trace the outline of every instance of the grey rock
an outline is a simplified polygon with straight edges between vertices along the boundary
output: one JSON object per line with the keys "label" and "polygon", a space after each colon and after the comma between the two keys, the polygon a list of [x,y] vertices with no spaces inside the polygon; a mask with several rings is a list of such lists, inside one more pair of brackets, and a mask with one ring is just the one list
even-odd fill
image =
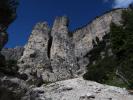
{"label": "grey rock", "polygon": [[35,26],[33,31],[32,32],[31,36],[30,36],[27,44],[25,45],[23,54],[21,58],[19,59],[18,64],[20,67],[19,72],[21,73],[25,73],[29,76],[29,80],[33,80],[34,78],[38,78],[42,77],[43,72],[49,70],[50,70],[50,62],[49,60],[48,49],[49,35],[50,29],[47,24],[46,22],[42,23],[39,23]]}
{"label": "grey rock", "polygon": [[51,82],[68,79],[77,77],[83,75],[86,71],[86,67],[89,63],[89,59],[86,56],[93,47],[93,42],[94,40],[97,44],[97,39],[102,40],[104,35],[106,35],[110,30],[110,26],[111,22],[113,22],[118,25],[121,25],[121,19],[122,21],[121,15],[123,10],[126,10],[124,9],[117,9],[113,11],[111,11],[97,18],[90,23],[84,27],[77,30],[73,32],[69,32],[68,27],[69,22],[68,18],[64,16],[62,17],[57,17],[54,22],[52,29],[50,29],[46,23],[38,23],[33,30],[27,44],[25,45],[24,50],[23,56],[19,59],[18,64],[20,67],[19,73],[26,73],[29,77],[29,79],[40,78],[45,82]]}
{"label": "grey rock", "polygon": [[[72,38],[69,37],[67,25],[68,23],[68,19],[65,17],[57,17],[55,21],[51,32],[46,23],[38,23],[33,30],[28,42],[25,46],[24,49],[23,56],[19,59],[18,64],[20,67],[19,73],[26,73],[30,78],[30,79],[34,77],[38,78],[42,77],[43,81],[48,81],[52,82],[54,81],[66,79],[74,77],[74,75],[78,69],[78,68],[74,54],[73,46],[72,42]],[[30,75],[34,73],[36,74],[34,75]]]}
{"label": "grey rock", "polygon": [[10,75],[10,77],[5,75],[1,75],[1,72],[0,74],[0,100],[21,100],[21,99],[25,94],[27,91],[28,89],[29,91],[29,87],[30,86],[26,85],[25,81],[19,79],[15,77],[11,77]]}
{"label": "grey rock", "polygon": [[76,58],[80,59],[77,61],[80,62],[82,61],[83,63],[80,63],[81,68],[82,67],[84,66],[84,62],[83,62],[84,58],[86,55],[93,47],[92,41],[96,41],[96,37],[97,38],[101,41],[103,38],[103,36],[107,34],[110,30],[110,24],[113,22],[118,25],[121,25],[121,23],[120,23],[122,19],[121,16],[123,10],[126,10],[124,9],[116,9],[101,16],[92,21],[92,22],[81,28],[80,28],[73,32],[73,42],[75,46],[74,51],[75,49],[75,54]]}
{"label": "grey rock", "polygon": [[[121,88],[105,85],[90,81],[87,81],[80,77],[86,72],[86,67],[89,63],[88,57],[86,56],[90,51],[93,47],[93,42],[98,43],[96,39],[103,40],[103,36],[107,34],[110,30],[110,26],[111,22],[113,22],[118,25],[121,25],[121,16],[123,9],[117,9],[107,13],[92,21],[92,22],[81,28],[80,28],[73,32],[69,32],[68,27],[69,21],[67,17],[57,17],[53,25],[52,29],[49,28],[46,22],[42,23],[38,23],[34,28],[30,36],[27,44],[23,48],[7,49],[2,49],[2,54],[5,55],[6,60],[13,59],[18,60],[19,71],[14,76],[10,75],[0,72],[0,95],[0,100],[10,100],[13,96],[13,100],[112,100],[132,100],[133,96],[129,94],[127,90]],[[7,41],[7,35],[2,33],[0,36],[0,51]],[[0,55],[0,68],[4,61],[4,56]],[[109,54],[112,55],[112,50],[108,50]],[[104,59],[104,52],[101,52],[101,55]],[[1,92],[1,91],[6,90],[5,92]],[[7,94],[13,94],[11,96]],[[19,98],[14,98],[16,96]],[[28,74],[28,79],[27,77]]]}
{"label": "grey rock", "polygon": [[20,59],[23,54],[24,48],[22,47],[16,47],[14,48],[3,48],[1,52],[2,55],[6,57],[4,58],[7,60],[16,60],[16,61]]}
{"label": "grey rock", "polygon": [[[32,89],[30,94],[29,97],[34,95],[34,99],[37,100],[49,100],[48,98],[50,98],[50,100],[111,100],[132,100],[133,96],[128,93],[128,91],[123,88],[114,87],[114,86],[103,85],[95,82],[89,81],[87,81],[82,78],[74,78],[76,79],[71,79],[57,82],[49,84],[50,85],[44,85],[40,87]],[[28,99],[28,94],[27,97]]]}
{"label": "grey rock", "polygon": [[50,57],[51,61],[51,65],[53,69],[53,71],[56,75],[59,81],[60,80],[67,79],[73,77],[74,77],[74,75],[78,69],[77,63],[75,58],[74,51],[74,45],[72,43],[72,39],[69,35],[68,28],[68,22],[69,22],[68,18],[64,16],[65,17],[57,17],[55,21],[52,29],[51,34],[53,38],[53,40],[51,48],[51,55]]}

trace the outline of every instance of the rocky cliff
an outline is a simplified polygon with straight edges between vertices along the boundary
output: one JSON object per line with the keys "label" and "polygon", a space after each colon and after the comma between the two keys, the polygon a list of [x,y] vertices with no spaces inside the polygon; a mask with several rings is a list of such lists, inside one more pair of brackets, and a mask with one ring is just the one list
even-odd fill
{"label": "rocky cliff", "polygon": [[[4,49],[2,50],[2,54],[5,55],[6,60],[18,60],[18,64],[19,68],[18,72],[14,73],[8,73],[8,69],[6,73],[0,71],[0,100],[132,100],[133,96],[129,94],[127,90],[120,88],[100,84],[95,82],[83,80],[82,76],[86,71],[86,66],[90,63],[89,58],[87,54],[92,50],[93,46],[93,42],[97,43],[97,38],[100,42],[103,38],[110,30],[110,24],[113,22],[118,25],[121,25],[122,17],[122,11],[127,9],[117,9],[112,11],[108,12],[92,21],[83,27],[79,28],[72,32],[69,31],[68,27],[69,23],[69,19],[65,16],[61,17],[57,17],[54,22],[52,29],[48,26],[47,22],[41,22],[36,24],[31,34],[27,43],[24,48]],[[0,60],[5,58],[3,55]],[[5,44],[1,42],[3,45]]]}
{"label": "rocky cliff", "polygon": [[74,50],[76,58],[78,59],[78,63],[80,66],[81,67],[85,68],[85,67],[89,62],[88,63],[88,58],[85,57],[88,52],[89,54],[89,52],[93,47],[93,40],[96,44],[97,41],[96,40],[97,37],[100,41],[104,38],[102,37],[107,34],[108,32],[109,34],[110,28],[110,24],[113,22],[118,25],[122,24],[120,23],[122,19],[121,17],[122,11],[124,9],[117,9],[110,12],[107,12],[107,13],[97,18],[85,26],[80,28],[79,28],[73,32],[72,31],[73,37],[73,42],[75,46],[74,45]]}
{"label": "rocky cliff", "polygon": [[[2,16],[0,20],[4,23],[0,23],[0,100],[133,100],[133,95],[131,95],[132,91],[129,91],[123,88],[120,88],[97,83],[95,82],[84,80],[82,76],[87,71],[86,66],[90,63],[91,65],[91,50],[94,51],[94,44],[98,45],[98,41],[102,42],[102,39],[104,42],[104,36],[110,32],[110,25],[113,21],[116,25],[121,25],[123,10],[130,10],[128,9],[116,9],[108,12],[99,17],[96,18],[92,21],[83,27],[79,28],[72,32],[70,32],[68,28],[69,24],[69,19],[65,16],[56,18],[51,29],[46,22],[41,22],[36,24],[32,31],[28,41],[24,47],[8,48],[3,48],[6,43],[7,43],[8,39],[8,35],[6,32],[7,26],[12,22],[16,15],[16,8],[17,2],[14,2],[14,0],[10,0],[13,5],[13,14],[6,15],[7,11],[2,18]],[[103,58],[104,54],[102,55],[100,50],[100,57]],[[101,72],[98,68],[97,72],[104,74]],[[116,72],[117,76],[119,74],[117,70]],[[105,41],[106,43],[105,45],[110,42]],[[96,77],[101,75],[96,74]],[[110,63],[111,67],[112,67],[112,62]],[[132,73],[127,75],[129,77]],[[5,9],[4,12],[9,10]],[[132,64],[132,59],[130,59],[130,60]],[[110,55],[112,52],[109,51]],[[3,15],[3,11],[1,15],[2,15]],[[129,39],[132,40],[132,38]]]}
{"label": "rocky cliff", "polygon": [[[12,73],[13,68],[9,68],[11,71],[11,73],[8,73],[8,69],[5,73],[0,70],[0,100],[65,100],[115,100],[132,100],[133,96],[126,90],[124,89],[111,86],[104,85],[94,82],[83,80],[82,76],[86,71],[86,67],[90,61],[88,54],[93,48],[93,43],[97,43],[97,40],[102,41],[104,37],[110,30],[110,24],[113,22],[118,25],[121,25],[122,17],[122,11],[127,9],[117,9],[104,14],[97,18],[83,27],[79,28],[72,32],[69,31],[68,27],[69,23],[69,19],[65,16],[61,17],[57,17],[55,20],[52,29],[48,26],[47,22],[43,22],[36,24],[31,34],[27,43],[24,47],[19,48],[19,47],[12,49],[2,49],[1,53],[4,55],[0,58],[4,59],[5,56],[6,60],[18,60],[19,70],[14,73]],[[7,68],[9,67],[5,67],[5,69]],[[5,44],[1,42],[4,45]]]}
{"label": "rocky cliff", "polygon": [[24,52],[22,56],[19,61],[18,66],[19,64],[20,68],[19,72],[22,73],[26,73],[28,76],[33,78],[33,72],[36,77],[40,78],[44,81],[50,82],[67,79],[76,77],[82,75],[86,70],[86,65],[88,65],[89,61],[89,59],[85,56],[93,47],[93,41],[96,41],[96,37],[97,38],[102,41],[102,37],[110,31],[110,26],[111,22],[113,22],[118,25],[120,25],[122,10],[124,9],[116,9],[101,16],[92,21],[92,22],[81,28],[76,29],[76,31],[72,32],[69,31],[68,27],[69,23],[69,19],[65,16],[61,17],[57,17],[55,20],[52,28],[49,28],[46,22],[42,23],[38,23],[34,28],[28,41],[24,48]]}

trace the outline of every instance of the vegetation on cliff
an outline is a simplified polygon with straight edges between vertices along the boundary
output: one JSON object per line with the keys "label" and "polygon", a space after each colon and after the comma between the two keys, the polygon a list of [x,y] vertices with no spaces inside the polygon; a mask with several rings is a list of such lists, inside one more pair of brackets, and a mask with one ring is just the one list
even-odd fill
{"label": "vegetation on cliff", "polygon": [[118,26],[113,23],[111,25],[110,33],[106,35],[103,39],[103,41],[99,42],[93,41],[94,47],[88,55],[90,55],[90,62],[91,62],[88,66],[88,71],[84,76],[85,79],[90,80],[96,81],[98,82],[122,87],[133,88],[133,48],[133,9],[128,9],[130,10],[124,10],[122,14],[122,25],[120,26]]}

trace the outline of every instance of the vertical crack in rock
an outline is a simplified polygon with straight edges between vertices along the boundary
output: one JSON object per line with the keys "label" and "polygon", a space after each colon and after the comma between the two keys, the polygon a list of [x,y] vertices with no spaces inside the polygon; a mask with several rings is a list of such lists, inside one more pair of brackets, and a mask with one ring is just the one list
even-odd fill
{"label": "vertical crack in rock", "polygon": [[[53,38],[51,34],[51,30],[48,35],[49,37],[48,43],[47,46],[47,56],[49,59],[50,60],[51,56],[50,58],[51,53],[51,49],[53,40]],[[50,72],[54,73],[53,72],[53,69],[51,65],[51,61],[50,64],[49,68]]]}
{"label": "vertical crack in rock", "polygon": [[51,35],[51,31],[49,34],[48,47],[47,55],[50,60],[51,48],[53,40],[53,37]]}

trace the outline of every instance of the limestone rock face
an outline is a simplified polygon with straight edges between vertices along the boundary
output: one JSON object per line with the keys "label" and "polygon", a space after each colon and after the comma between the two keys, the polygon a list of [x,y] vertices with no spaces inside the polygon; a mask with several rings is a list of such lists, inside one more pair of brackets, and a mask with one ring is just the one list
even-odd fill
{"label": "limestone rock face", "polygon": [[23,56],[21,58],[18,63],[18,64],[20,67],[20,68],[19,72],[28,74],[30,77],[34,75],[30,75],[34,73],[35,73],[37,78],[42,78],[44,82],[45,81],[54,81],[66,79],[70,78],[75,77],[76,72],[78,69],[78,68],[74,54],[74,47],[72,39],[73,38],[69,36],[68,27],[68,18],[66,17],[57,17],[55,21],[52,29],[51,32],[47,25],[43,23],[40,23],[36,25],[29,39],[28,43],[24,48]]}
{"label": "limestone rock face", "polygon": [[0,74],[0,100],[21,100],[21,99],[29,89],[29,86],[24,83],[26,82],[15,77],[11,77],[4,75],[4,76]]}
{"label": "limestone rock face", "polygon": [[3,48],[1,52],[2,55],[6,57],[4,58],[7,60],[16,60],[16,61],[20,59],[23,54],[24,48],[22,47],[16,47],[14,48]]}
{"label": "limestone rock face", "polygon": [[[87,54],[88,54],[93,47],[93,42],[97,43],[97,40],[103,40],[103,37],[110,31],[110,27],[111,21],[120,26],[122,20],[121,16],[123,9],[116,9],[116,10],[109,12],[98,18],[97,18],[87,25],[81,28],[80,28],[73,32],[69,32],[68,27],[69,21],[67,17],[57,17],[51,29],[48,26],[46,22],[38,23],[34,28],[30,36],[27,44],[23,48],[7,49],[2,49],[2,54],[5,55],[6,60],[18,60],[19,73],[17,68],[11,68],[11,74],[9,69],[4,72],[0,69],[0,100],[41,100],[132,100],[133,96],[129,94],[127,90],[121,88],[105,85],[100,84],[95,82],[87,81],[79,76],[83,75],[89,62],[89,58]],[[7,41],[7,35],[4,33],[0,33],[0,51],[4,45]],[[0,53],[0,68],[5,62],[4,57]],[[5,65],[3,69],[7,68]]]}
{"label": "limestone rock face", "polygon": [[34,78],[32,77],[40,78],[44,81],[46,82],[50,82],[62,80],[76,77],[84,74],[86,70],[86,67],[89,63],[89,58],[87,57],[86,56],[93,47],[93,41],[96,42],[96,39],[101,40],[103,39],[103,36],[107,34],[110,30],[110,26],[111,22],[113,22],[118,25],[121,25],[122,18],[121,17],[122,11],[125,9],[116,9],[116,10],[109,12],[98,18],[97,18],[87,25],[81,28],[80,28],[73,32],[69,32],[68,27],[69,22],[68,18],[64,16],[62,17],[57,17],[54,22],[52,29],[50,29],[46,23],[38,23],[35,27],[30,37],[28,42],[25,46],[23,55],[20,59],[18,63],[20,67],[20,68],[19,72],[28,74],[31,78],[32,79]]}
{"label": "limestone rock face", "polygon": [[25,73],[30,76],[34,76],[30,74],[34,74],[37,78],[37,76],[40,77],[40,75],[44,69],[47,70],[50,65],[50,63],[48,55],[48,48],[49,34],[50,30],[46,22],[42,23],[38,23],[34,28],[30,37],[29,38],[28,43],[25,45],[23,55],[19,61],[18,62],[18,66],[19,64],[20,68],[19,72],[21,73]]}
{"label": "limestone rock face", "polygon": [[52,35],[53,40],[51,48],[51,53],[50,57],[51,61],[51,65],[53,69],[53,72],[56,74],[56,78],[57,76],[58,80],[60,80],[68,78],[74,77],[75,72],[79,69],[78,68],[75,57],[74,52],[74,46],[72,42],[72,38],[69,35],[68,26],[68,22],[69,22],[67,17],[57,17],[55,21],[51,32],[51,37]]}
{"label": "limestone rock face", "polygon": [[96,38],[99,38],[97,39],[102,40],[103,36],[109,32],[110,30],[110,24],[113,22],[118,25],[122,24],[119,22],[123,19],[121,18],[122,10],[124,9],[118,9],[113,11],[112,11],[105,14],[104,15],[99,17],[94,20],[89,24],[82,28],[77,29],[74,33],[73,31],[73,41],[75,45],[75,49],[74,47],[75,52],[75,56],[79,59],[78,61],[79,65],[83,67],[84,66],[90,62],[86,63],[86,60],[85,55],[93,48],[93,44],[92,44],[94,40],[96,43]]}
{"label": "limestone rock face", "polygon": [[44,85],[38,88],[33,88],[31,92],[29,94],[31,95],[27,95],[26,99],[24,100],[132,100],[133,96],[133,95],[131,95],[124,89],[116,87],[105,85],[100,84],[95,82],[89,81],[87,81],[81,78],[74,78],[76,79],[71,79],[63,81],[61,81],[47,85]]}

